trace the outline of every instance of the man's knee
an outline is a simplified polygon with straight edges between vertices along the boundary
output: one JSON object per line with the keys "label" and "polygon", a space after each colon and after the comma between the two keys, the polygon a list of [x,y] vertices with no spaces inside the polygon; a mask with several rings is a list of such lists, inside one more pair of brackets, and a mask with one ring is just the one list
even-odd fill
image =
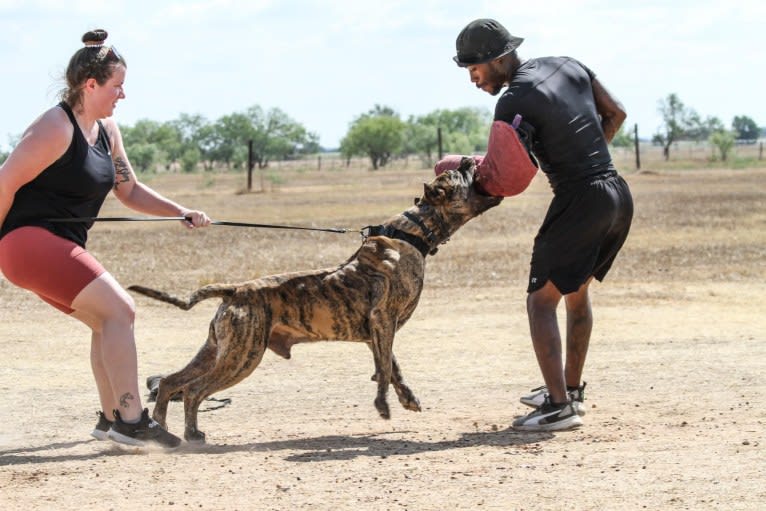
{"label": "man's knee", "polygon": [[562,296],[552,281],[549,280],[540,288],[532,292],[527,295],[527,308],[528,312],[537,311],[537,312],[550,311],[555,311],[560,301]]}

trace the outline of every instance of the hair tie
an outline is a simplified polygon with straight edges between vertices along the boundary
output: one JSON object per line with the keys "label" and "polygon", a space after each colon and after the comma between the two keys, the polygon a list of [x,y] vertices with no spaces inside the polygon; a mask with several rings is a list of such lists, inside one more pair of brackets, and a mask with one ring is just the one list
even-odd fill
{"label": "hair tie", "polygon": [[100,43],[94,43],[88,44],[90,43],[85,43],[84,47],[87,48],[100,48],[104,46],[104,43],[102,42]]}

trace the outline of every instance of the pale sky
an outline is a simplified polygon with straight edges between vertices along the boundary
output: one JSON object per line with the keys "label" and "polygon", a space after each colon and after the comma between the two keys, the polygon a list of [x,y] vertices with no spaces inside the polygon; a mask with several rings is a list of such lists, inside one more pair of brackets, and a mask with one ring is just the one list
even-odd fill
{"label": "pale sky", "polygon": [[436,110],[475,106],[493,109],[497,99],[473,87],[466,72],[453,63],[456,35],[471,19],[493,17],[525,41],[518,50],[521,59],[552,55],[569,55],[588,65],[628,110],[627,126],[637,123],[641,137],[650,137],[662,125],[656,104],[672,92],[686,104],[704,117],[717,116],[729,127],[734,115],[748,115],[760,126],[766,126],[766,68],[764,64],[766,3],[759,0],[640,0],[545,0],[534,2],[475,0],[167,0],[94,1],[90,0],[0,0],[0,99],[0,147],[8,149],[8,136],[20,134],[42,111],[55,104],[69,58],[81,46],[80,36],[92,27],[109,31],[109,40],[127,60],[126,99],[119,103],[114,115],[119,123],[132,126],[137,120],[171,121],[183,113],[203,115],[210,120],[254,106],[280,109],[318,135],[323,147],[336,147],[355,117],[379,103],[394,108],[404,119]]}

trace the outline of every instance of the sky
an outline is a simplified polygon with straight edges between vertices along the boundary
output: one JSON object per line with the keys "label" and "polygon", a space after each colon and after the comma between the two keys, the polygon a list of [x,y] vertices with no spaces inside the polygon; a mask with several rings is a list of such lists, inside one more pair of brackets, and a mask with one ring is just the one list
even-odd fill
{"label": "sky", "polygon": [[716,116],[728,127],[735,115],[748,115],[760,126],[766,126],[766,68],[764,64],[766,3],[759,0],[632,1],[614,0],[545,0],[538,2],[474,0],[138,0],[101,2],[89,0],[0,0],[0,99],[0,149],[9,150],[11,137],[20,135],[37,116],[57,102],[67,61],[80,46],[82,33],[97,27],[109,31],[109,40],[127,60],[126,99],[119,103],[114,115],[120,124],[129,126],[142,119],[164,122],[176,119],[182,114],[199,114],[211,121],[256,105],[265,109],[278,108],[318,136],[324,148],[336,147],[355,118],[378,104],[391,107],[405,119],[441,109],[481,107],[492,111],[497,99],[473,87],[466,72],[453,63],[456,35],[472,19],[489,17],[498,20],[514,35],[526,38],[517,52],[522,59],[554,55],[575,57],[593,70],[607,89],[621,101],[628,114],[626,125],[648,139],[663,125],[657,103],[673,93],[703,117]]}

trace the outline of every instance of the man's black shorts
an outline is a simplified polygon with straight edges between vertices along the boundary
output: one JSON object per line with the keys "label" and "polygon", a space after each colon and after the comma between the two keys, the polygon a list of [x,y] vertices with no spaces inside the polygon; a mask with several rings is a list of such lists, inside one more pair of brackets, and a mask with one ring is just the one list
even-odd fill
{"label": "man's black shorts", "polygon": [[605,177],[596,178],[570,187],[564,191],[556,192],[534,243],[528,288],[528,293],[539,290],[549,279],[563,295],[574,292],[592,276],[601,281],[605,277],[628,235],[633,215],[633,201],[628,185],[617,173]]}

